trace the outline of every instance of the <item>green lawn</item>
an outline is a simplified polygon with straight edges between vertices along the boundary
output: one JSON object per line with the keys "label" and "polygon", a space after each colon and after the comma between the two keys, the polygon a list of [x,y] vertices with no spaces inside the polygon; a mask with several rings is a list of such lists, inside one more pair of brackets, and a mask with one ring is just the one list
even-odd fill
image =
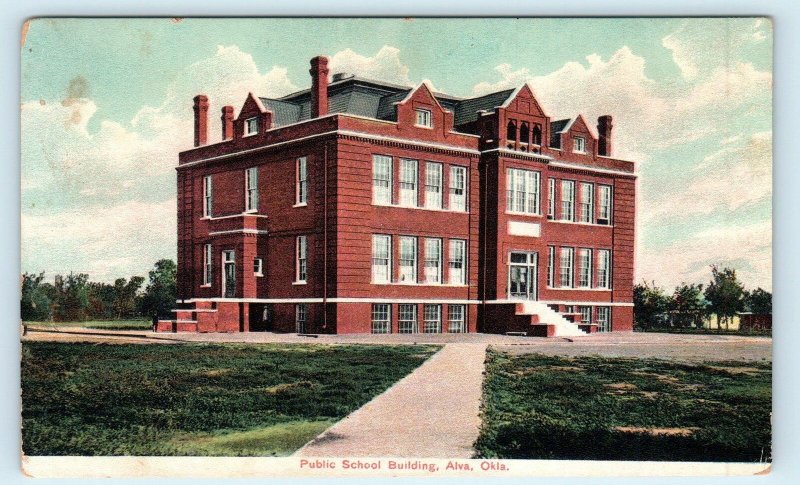
{"label": "green lawn", "polygon": [[113,345],[24,342],[22,349],[23,452],[28,455],[183,455],[252,456],[287,455],[412,371],[439,349],[434,346],[296,345]]}
{"label": "green lawn", "polygon": [[727,362],[693,365],[655,360],[591,357],[569,358],[550,357],[534,354],[514,356],[490,350],[487,356],[487,373],[484,385],[483,426],[475,447],[481,457],[492,458],[756,462],[770,460],[771,367],[767,362]]}
{"label": "green lawn", "polygon": [[107,330],[152,330],[152,320],[94,320],[92,321],[58,322],[46,321],[48,322],[40,322],[28,321],[23,323],[30,327],[45,327],[49,328],[66,327],[76,327]]}

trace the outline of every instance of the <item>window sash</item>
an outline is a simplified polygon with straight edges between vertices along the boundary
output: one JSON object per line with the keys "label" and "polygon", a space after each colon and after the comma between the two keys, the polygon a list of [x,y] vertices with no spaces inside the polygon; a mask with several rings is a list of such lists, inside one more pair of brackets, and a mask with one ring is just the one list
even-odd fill
{"label": "window sash", "polygon": [[398,310],[398,333],[418,333],[417,318],[417,304],[400,304]]}
{"label": "window sash", "polygon": [[554,286],[555,274],[555,246],[548,246],[548,257],[547,280],[547,286],[552,288]]}
{"label": "window sash", "polygon": [[594,211],[594,186],[590,183],[581,183],[580,219],[581,222],[590,223],[595,222],[593,221]]}
{"label": "window sash", "polygon": [[263,274],[263,260],[260,258],[254,258],[254,275],[258,276],[262,276]]}
{"label": "window sash", "polygon": [[591,287],[592,271],[592,253],[591,249],[581,248],[579,252],[580,269],[579,274],[579,287],[589,288]]}
{"label": "window sash", "polygon": [[610,319],[610,307],[597,307],[597,317],[598,331],[602,332],[606,332],[611,330]]}
{"label": "window sash", "polygon": [[449,282],[452,284],[466,284],[466,240],[452,239],[449,242]]}
{"label": "window sash", "polygon": [[252,167],[245,170],[246,199],[245,197],[246,205],[245,211],[258,211],[258,171],[257,167]]}
{"label": "window sash", "polygon": [[399,192],[400,200],[400,204],[404,206],[415,207],[418,205],[418,161],[409,159],[401,159]]}
{"label": "window sash", "polygon": [[297,236],[296,243],[296,257],[297,261],[296,280],[298,282],[305,282],[307,278],[307,236]]}
{"label": "window sash", "polygon": [[555,200],[556,180],[553,178],[549,178],[548,183],[548,212],[547,214],[551,219],[555,217]]}
{"label": "window sash", "polygon": [[390,304],[372,304],[372,333],[381,334],[386,334],[391,333],[391,309]]}
{"label": "window sash", "polygon": [[392,198],[392,158],[380,155],[373,156],[373,199],[374,203],[383,204],[391,204]]}
{"label": "window sash", "polygon": [[508,168],[506,176],[507,204],[507,211],[516,213],[539,214],[539,172],[520,169]]}
{"label": "window sash", "polygon": [[465,167],[454,167],[450,167],[450,179],[449,183],[450,187],[449,208],[450,210],[461,211],[466,211],[466,173],[467,171]]}
{"label": "window sash", "polygon": [[417,237],[412,237],[404,236],[400,238],[400,251],[399,268],[400,274],[399,276],[400,282],[407,283],[417,283]]}
{"label": "window sash", "polygon": [[465,316],[465,305],[461,304],[450,304],[448,307],[448,333],[466,333]]}
{"label": "window sash", "polygon": [[245,122],[246,131],[245,135],[253,135],[258,133],[258,117],[251,117],[253,118],[248,118]]}
{"label": "window sash", "polygon": [[561,248],[560,261],[560,287],[573,287],[573,272],[574,252],[574,248]]}
{"label": "window sash", "polygon": [[585,152],[585,138],[581,137],[574,137],[573,140],[573,150],[574,152],[583,153]]}
{"label": "window sash", "polygon": [[580,307],[579,307],[581,315],[581,323],[584,324],[591,324],[592,307],[588,306],[582,306]]}
{"label": "window sash", "polygon": [[611,257],[609,250],[598,250],[598,288],[610,289],[610,269]]}
{"label": "window sash", "polygon": [[211,285],[213,276],[213,258],[212,245],[207,243],[204,247],[204,262],[203,285]]}
{"label": "window sash", "polygon": [[611,186],[605,185],[600,185],[599,188],[600,193],[599,196],[599,213],[598,218],[610,222],[611,215],[612,193]]}
{"label": "window sash", "polygon": [[203,217],[212,217],[213,199],[213,183],[212,176],[208,175],[203,178],[203,190],[204,194],[203,211]]}
{"label": "window sash", "polygon": [[441,239],[427,238],[429,239],[425,239],[425,266],[424,270],[426,283],[441,283],[442,257],[442,243]]}
{"label": "window sash", "polygon": [[417,126],[430,127],[432,126],[431,117],[431,110],[426,110],[419,109],[415,110],[416,114],[416,118],[415,123]]}
{"label": "window sash", "polygon": [[391,237],[387,235],[373,235],[372,240],[372,279],[373,283],[389,283],[391,278]]}
{"label": "window sash", "polygon": [[574,181],[568,181],[564,180],[561,184],[561,199],[562,203],[561,212],[561,220],[574,221],[574,204],[575,198],[574,185]]}
{"label": "window sash", "polygon": [[442,187],[443,167],[441,163],[431,162],[427,162],[425,174],[426,181],[425,192],[425,208],[442,209]]}
{"label": "window sash", "polygon": [[307,307],[305,303],[300,303],[295,305],[296,313],[296,333],[305,333],[306,329],[305,327],[307,319]]}
{"label": "window sash", "polygon": [[424,312],[423,333],[441,333],[441,305],[437,304],[424,304]]}
{"label": "window sash", "polygon": [[307,203],[308,189],[307,159],[306,157],[298,157],[296,165],[296,204],[303,204]]}

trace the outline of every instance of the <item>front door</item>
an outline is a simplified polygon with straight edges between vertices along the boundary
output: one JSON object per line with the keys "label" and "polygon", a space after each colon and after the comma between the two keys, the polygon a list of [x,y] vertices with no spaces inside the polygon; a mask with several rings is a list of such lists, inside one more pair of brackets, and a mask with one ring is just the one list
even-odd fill
{"label": "front door", "polygon": [[223,297],[228,298],[235,298],[236,284],[235,251],[230,250],[222,252],[223,274]]}
{"label": "front door", "polygon": [[509,274],[509,285],[508,287],[509,299],[524,300],[533,300],[537,299],[537,283],[538,279],[537,274],[538,254],[534,252],[519,252],[515,251],[510,253]]}

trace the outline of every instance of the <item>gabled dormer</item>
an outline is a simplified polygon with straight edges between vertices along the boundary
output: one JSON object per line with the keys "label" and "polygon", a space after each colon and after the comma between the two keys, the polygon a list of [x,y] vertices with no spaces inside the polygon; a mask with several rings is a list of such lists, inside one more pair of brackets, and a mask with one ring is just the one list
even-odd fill
{"label": "gabled dormer", "polygon": [[272,121],[273,113],[266,108],[259,97],[255,96],[250,91],[241,109],[238,117],[234,121],[234,137],[239,138],[259,135],[272,128]]}
{"label": "gabled dormer", "polygon": [[415,131],[420,130],[428,130],[446,137],[453,129],[453,113],[442,106],[433,94],[427,83],[422,83],[413,89],[401,100],[395,103],[396,115],[396,120],[398,124],[398,129]]}
{"label": "gabled dormer", "polygon": [[549,138],[549,117],[538,102],[530,85],[526,83],[511,94],[502,105],[498,107],[498,112],[501,129],[499,135],[500,140],[499,147],[519,151],[535,153],[540,153],[543,146],[545,146]]}
{"label": "gabled dormer", "polygon": [[576,118],[568,120],[559,120],[552,123],[553,135],[551,142],[552,148],[561,150],[562,154],[570,154],[576,156],[586,156],[594,158],[597,153],[597,143],[598,139],[597,135],[586,121],[581,113]]}

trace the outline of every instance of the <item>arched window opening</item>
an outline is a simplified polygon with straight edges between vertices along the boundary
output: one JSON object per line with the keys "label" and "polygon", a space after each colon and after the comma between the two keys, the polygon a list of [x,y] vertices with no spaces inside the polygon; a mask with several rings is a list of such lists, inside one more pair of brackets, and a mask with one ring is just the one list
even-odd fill
{"label": "arched window opening", "polygon": [[526,144],[530,142],[530,130],[529,126],[527,122],[523,122],[521,125],[520,132],[520,142]]}
{"label": "arched window opening", "polygon": [[517,139],[517,126],[515,121],[511,119],[508,123],[507,128],[507,135],[506,137],[507,141],[516,141]]}
{"label": "arched window opening", "polygon": [[541,125],[536,123],[533,129],[533,144],[540,145],[542,144],[542,134]]}

